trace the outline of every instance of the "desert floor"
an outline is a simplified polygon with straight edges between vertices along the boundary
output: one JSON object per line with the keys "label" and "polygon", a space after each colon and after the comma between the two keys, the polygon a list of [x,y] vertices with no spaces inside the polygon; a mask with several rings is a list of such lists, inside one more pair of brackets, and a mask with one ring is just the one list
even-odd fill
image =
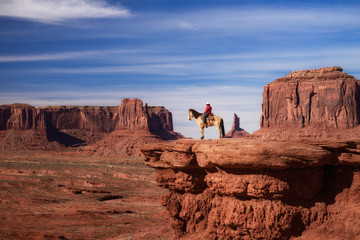
{"label": "desert floor", "polygon": [[173,239],[173,234],[165,208],[160,203],[160,196],[165,194],[167,190],[156,186],[154,179],[154,170],[145,165],[142,158],[117,158],[94,156],[85,156],[78,152],[56,153],[32,152],[23,152],[21,153],[0,153],[0,239]]}

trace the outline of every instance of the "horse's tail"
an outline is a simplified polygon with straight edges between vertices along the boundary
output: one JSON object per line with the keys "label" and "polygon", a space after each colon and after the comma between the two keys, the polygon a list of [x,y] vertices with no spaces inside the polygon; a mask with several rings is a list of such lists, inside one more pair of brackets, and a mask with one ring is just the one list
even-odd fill
{"label": "horse's tail", "polygon": [[222,137],[225,137],[225,132],[224,123],[223,119],[221,119],[220,124],[221,129]]}

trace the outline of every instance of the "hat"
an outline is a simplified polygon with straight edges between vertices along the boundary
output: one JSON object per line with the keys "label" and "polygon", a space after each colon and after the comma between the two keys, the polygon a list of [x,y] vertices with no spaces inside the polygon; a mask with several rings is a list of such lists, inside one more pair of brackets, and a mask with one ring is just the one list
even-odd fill
{"label": "hat", "polygon": [[206,104],[206,105],[210,105],[210,104],[209,100]]}

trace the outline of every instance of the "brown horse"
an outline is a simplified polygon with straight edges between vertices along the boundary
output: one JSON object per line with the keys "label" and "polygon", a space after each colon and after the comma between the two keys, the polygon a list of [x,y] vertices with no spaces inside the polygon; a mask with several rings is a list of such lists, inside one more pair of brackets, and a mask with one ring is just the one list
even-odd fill
{"label": "brown horse", "polygon": [[[214,115],[212,115],[208,117],[207,122],[208,122],[208,126],[216,126],[219,133],[219,138],[221,138],[225,136],[225,132],[223,119],[221,117]],[[203,114],[196,111],[192,109],[189,109],[189,120],[193,120],[191,119],[194,118],[196,119],[196,122],[200,129],[201,133],[201,139],[204,139],[204,126],[205,126],[202,119]]]}

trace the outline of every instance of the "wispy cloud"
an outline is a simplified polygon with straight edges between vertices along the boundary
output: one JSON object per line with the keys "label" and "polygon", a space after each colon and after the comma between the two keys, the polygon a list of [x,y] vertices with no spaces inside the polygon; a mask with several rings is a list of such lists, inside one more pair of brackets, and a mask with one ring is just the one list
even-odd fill
{"label": "wispy cloud", "polygon": [[21,55],[16,55],[0,56],[0,62],[22,62],[41,61],[58,60],[69,59],[80,58],[89,57],[90,55],[99,54],[99,52],[97,51],[84,51],[80,52],[67,52],[55,53],[41,54]]}
{"label": "wispy cloud", "polygon": [[196,30],[196,27],[192,24],[188,22],[184,21],[180,21],[178,24],[178,25],[181,29],[192,30]]}
{"label": "wispy cloud", "polygon": [[105,73],[103,74],[114,73],[123,73],[146,74],[157,74],[171,76],[185,76],[184,69],[188,68],[187,66],[179,64],[169,64],[163,63],[165,64],[145,64],[141,65],[119,66],[92,67],[78,68],[52,68],[41,70],[36,70],[36,72],[51,73],[74,74],[90,74],[95,73],[100,74]]}
{"label": "wispy cloud", "polygon": [[[153,67],[178,68],[184,68],[185,65],[196,63],[217,64],[222,62],[229,64],[226,70],[237,67],[231,63],[260,61],[264,62],[269,61],[273,62],[274,60],[285,61],[300,59],[314,59],[316,62],[320,58],[322,62],[327,59],[340,59],[345,58],[352,62],[356,63],[360,55],[360,49],[356,47],[345,46],[334,49],[332,48],[315,48],[317,49],[308,48],[300,50],[254,51],[247,53],[240,53],[226,54],[222,53],[216,54],[195,54],[187,56],[173,50],[169,51],[153,48],[152,50],[144,48],[145,49],[98,49],[83,51],[49,52],[50,53],[19,55],[0,55],[0,62],[22,62],[43,61],[69,59],[90,59],[94,61],[98,61],[104,64],[110,62],[113,64],[125,64],[129,66],[134,66],[138,65],[137,70],[142,65],[147,68]],[[69,69],[68,73],[77,72],[86,72],[90,71],[97,72],[106,72],[107,68],[110,72],[125,71],[131,70],[131,68],[119,68],[113,67],[107,67],[91,68]],[[53,69],[54,72],[58,71],[67,70],[62,69]]]}
{"label": "wispy cloud", "polygon": [[115,6],[109,4],[103,0],[29,0],[2,0],[0,4],[0,16],[19,18],[27,19],[33,21],[38,21],[46,23],[58,23],[66,20],[80,18],[93,18],[116,17],[128,17],[131,15],[128,9],[119,5]]}
{"label": "wispy cloud", "polygon": [[218,33],[209,37],[218,37],[223,35],[232,36],[244,36],[244,34],[254,34],[258,35],[270,32],[284,32],[297,33],[310,32],[318,34],[327,33],[331,33],[359,28],[360,16],[358,13],[360,9],[343,7],[304,8],[272,7],[249,7],[219,8],[210,8],[206,9],[167,13],[148,13],[138,16],[132,26],[135,29],[140,28],[146,31],[153,31],[157,32],[166,31],[189,30],[197,34]]}
{"label": "wispy cloud", "polygon": [[[102,60],[111,58],[112,62],[114,59],[114,54],[118,60],[119,56],[125,59],[131,56],[139,56],[139,54],[146,54],[153,53],[154,50],[147,49],[143,49],[137,48],[139,49],[110,49],[79,51],[54,52],[33,54],[21,55],[0,55],[0,62],[22,62],[45,61],[53,61],[67,59],[71,60],[74,59],[89,59],[90,57],[98,60],[100,59]],[[136,61],[139,62],[139,60]]]}
{"label": "wispy cloud", "polygon": [[336,49],[325,48],[279,51],[259,51],[248,53],[220,54],[202,54],[187,56],[176,53],[171,54],[158,52],[155,50],[151,52],[144,50],[135,51],[130,49],[97,50],[78,52],[68,52],[52,54],[16,56],[0,56],[0,62],[31,61],[42,61],[68,59],[81,59],[97,63],[97,65],[89,67],[85,65],[74,67],[50,67],[39,69],[28,69],[23,71],[34,73],[75,74],[112,74],[116,73],[137,74],[148,74],[178,77],[186,77],[199,80],[204,79],[219,79],[228,80],[252,78],[260,78],[257,76],[269,76],[269,73],[290,71],[324,67],[329,66],[339,66],[344,67],[345,71],[357,71],[360,58],[360,50],[353,47],[340,47]]}

